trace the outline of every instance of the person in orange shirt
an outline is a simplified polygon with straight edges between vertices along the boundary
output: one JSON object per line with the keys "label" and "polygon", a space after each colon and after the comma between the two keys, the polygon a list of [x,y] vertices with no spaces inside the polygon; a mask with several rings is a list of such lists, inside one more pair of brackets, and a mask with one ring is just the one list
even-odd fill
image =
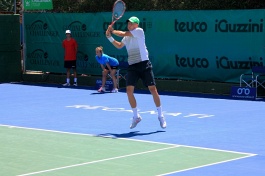
{"label": "person in orange shirt", "polygon": [[71,32],[70,30],[66,30],[65,35],[66,33],[66,39],[64,39],[62,45],[65,51],[64,54],[64,68],[68,69],[67,70],[67,76],[66,83],[62,85],[65,86],[70,86],[70,71],[72,67],[74,74],[74,86],[77,86],[77,79],[76,64],[77,47],[78,47],[76,40],[71,36]]}

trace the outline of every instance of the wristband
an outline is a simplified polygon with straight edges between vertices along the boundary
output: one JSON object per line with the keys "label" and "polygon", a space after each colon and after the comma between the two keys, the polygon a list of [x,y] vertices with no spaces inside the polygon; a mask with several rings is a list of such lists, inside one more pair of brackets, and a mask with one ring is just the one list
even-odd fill
{"label": "wristband", "polygon": [[114,38],[111,36],[112,37],[108,37],[108,39],[112,44],[114,42]]}

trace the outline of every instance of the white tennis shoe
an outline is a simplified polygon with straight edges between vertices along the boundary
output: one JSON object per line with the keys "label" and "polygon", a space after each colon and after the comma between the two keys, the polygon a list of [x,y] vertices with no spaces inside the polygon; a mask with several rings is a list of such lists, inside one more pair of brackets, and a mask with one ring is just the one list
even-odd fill
{"label": "white tennis shoe", "polygon": [[138,117],[135,118],[134,116],[130,127],[130,129],[131,129],[135,128],[137,125],[142,119],[138,114]]}
{"label": "white tennis shoe", "polygon": [[116,88],[112,90],[111,93],[118,93],[118,89]]}
{"label": "white tennis shoe", "polygon": [[163,116],[158,117],[158,119],[160,122],[160,124],[161,128],[165,129],[167,125],[165,119],[166,118],[162,115]]}
{"label": "white tennis shoe", "polygon": [[70,83],[66,83],[64,84],[62,85],[64,86],[70,86]]}
{"label": "white tennis shoe", "polygon": [[105,87],[101,87],[96,91],[101,92],[106,92]]}

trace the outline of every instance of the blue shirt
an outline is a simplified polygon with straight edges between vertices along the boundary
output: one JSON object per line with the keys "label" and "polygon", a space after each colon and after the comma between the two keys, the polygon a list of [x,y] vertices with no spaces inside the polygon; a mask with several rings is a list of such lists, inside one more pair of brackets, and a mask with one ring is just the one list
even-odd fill
{"label": "blue shirt", "polygon": [[97,62],[103,65],[105,65],[107,63],[111,66],[118,66],[119,64],[118,60],[115,58],[109,56],[105,54],[102,54],[101,58],[100,56],[99,58],[96,54],[96,58]]}

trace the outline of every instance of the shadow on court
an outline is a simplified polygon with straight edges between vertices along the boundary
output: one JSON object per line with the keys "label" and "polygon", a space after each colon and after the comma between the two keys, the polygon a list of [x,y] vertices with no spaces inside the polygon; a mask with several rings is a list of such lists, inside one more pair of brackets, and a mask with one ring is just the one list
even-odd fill
{"label": "shadow on court", "polygon": [[132,131],[134,132],[124,133],[119,134],[111,133],[99,134],[98,137],[107,137],[122,138],[129,138],[137,136],[141,136],[150,135],[158,133],[167,132],[165,131],[156,131],[152,132],[144,133],[137,131]]}
{"label": "shadow on court", "polygon": [[[113,93],[108,91],[106,92],[98,92],[92,93],[89,95],[101,95],[111,93]],[[95,89],[95,91],[96,91],[96,90]]]}

